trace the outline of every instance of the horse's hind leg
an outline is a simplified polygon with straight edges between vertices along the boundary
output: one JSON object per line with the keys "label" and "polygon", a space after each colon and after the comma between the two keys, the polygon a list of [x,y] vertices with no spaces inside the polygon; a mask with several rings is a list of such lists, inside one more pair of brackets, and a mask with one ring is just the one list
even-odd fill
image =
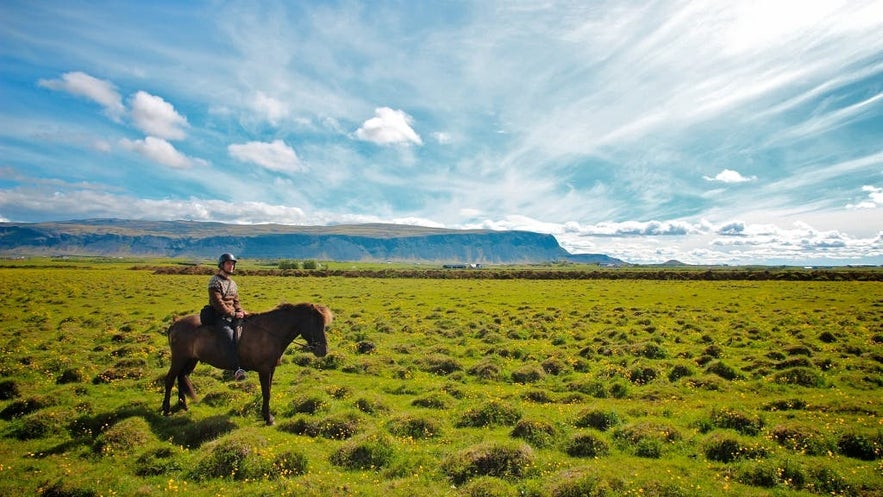
{"label": "horse's hind leg", "polygon": [[192,384],[189,379],[189,376],[195,368],[198,361],[194,359],[187,363],[183,369],[177,374],[178,386],[178,407],[183,410],[187,411],[186,397],[195,398],[195,393]]}
{"label": "horse's hind leg", "polygon": [[177,376],[175,369],[174,363],[165,377],[164,382],[164,398],[162,404],[162,414],[166,416],[170,415],[170,402],[171,390]]}

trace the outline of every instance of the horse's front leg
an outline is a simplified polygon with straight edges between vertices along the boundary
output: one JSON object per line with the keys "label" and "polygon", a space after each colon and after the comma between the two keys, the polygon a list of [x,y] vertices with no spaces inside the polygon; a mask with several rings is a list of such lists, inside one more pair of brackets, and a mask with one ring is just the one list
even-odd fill
{"label": "horse's front leg", "polygon": [[263,402],[262,407],[262,414],[265,421],[268,426],[272,426],[274,423],[274,417],[271,415],[269,406],[271,391],[272,380],[274,371],[270,370],[269,372],[260,372],[259,375],[261,386]]}

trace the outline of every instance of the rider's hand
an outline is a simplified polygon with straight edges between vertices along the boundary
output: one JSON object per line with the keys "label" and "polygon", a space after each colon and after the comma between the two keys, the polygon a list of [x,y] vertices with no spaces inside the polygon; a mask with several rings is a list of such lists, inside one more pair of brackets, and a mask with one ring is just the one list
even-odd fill
{"label": "rider's hand", "polygon": [[244,314],[245,315],[243,311],[236,311],[234,315],[235,318],[240,319],[244,318]]}

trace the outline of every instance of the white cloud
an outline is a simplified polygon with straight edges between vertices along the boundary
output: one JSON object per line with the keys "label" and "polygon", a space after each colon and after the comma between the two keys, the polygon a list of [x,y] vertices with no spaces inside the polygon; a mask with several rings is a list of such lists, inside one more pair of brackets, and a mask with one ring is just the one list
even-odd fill
{"label": "white cloud", "polygon": [[142,140],[134,140],[122,139],[119,144],[126,149],[133,151],[153,161],[163,165],[178,169],[185,169],[190,167],[197,163],[204,163],[204,161],[189,158],[180,152],[170,143],[164,139],[151,136],[149,136]]}
{"label": "white cloud", "polygon": [[118,122],[125,113],[125,109],[120,95],[116,90],[113,84],[105,80],[100,80],[82,72],[69,72],[62,75],[61,79],[48,80],[42,79],[37,83],[43,87],[58,91],[64,91],[74,95],[85,97],[103,106],[107,115]]}
{"label": "white cloud", "polygon": [[252,101],[253,108],[271,124],[275,126],[282,120],[288,116],[289,112],[287,105],[283,102],[279,100],[269,96],[262,92],[257,92]]}
{"label": "white cloud", "polygon": [[883,206],[883,188],[868,185],[862,186],[862,191],[867,192],[868,198],[861,201],[856,204],[847,204],[846,209],[874,209],[880,206]]}
{"label": "white cloud", "polygon": [[363,141],[367,141],[382,145],[395,144],[406,144],[411,143],[422,146],[422,138],[412,129],[411,125],[413,118],[401,110],[395,110],[387,107],[375,108],[375,117],[367,120],[356,132],[356,137]]}
{"label": "white cloud", "polygon": [[714,177],[704,176],[702,177],[707,181],[714,181],[726,183],[739,183],[753,181],[757,179],[757,176],[746,177],[734,170],[728,169],[724,169]]}
{"label": "white cloud", "polygon": [[227,147],[230,156],[240,161],[252,163],[273,171],[284,172],[301,172],[307,169],[300,161],[293,149],[281,140],[275,140],[271,143],[261,142],[249,142],[242,144],[232,144]]}
{"label": "white cloud", "polygon": [[173,106],[160,97],[149,94],[143,91],[139,91],[130,98],[131,116],[134,125],[148,135],[170,140],[182,139],[186,137],[184,129],[189,126],[187,120],[176,111]]}

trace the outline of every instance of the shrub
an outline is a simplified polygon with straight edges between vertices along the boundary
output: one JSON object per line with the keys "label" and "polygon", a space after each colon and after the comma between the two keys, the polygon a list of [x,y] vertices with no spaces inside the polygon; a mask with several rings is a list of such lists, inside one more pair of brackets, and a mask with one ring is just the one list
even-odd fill
{"label": "shrub", "polygon": [[421,397],[415,398],[411,403],[413,406],[436,409],[441,409],[441,410],[450,408],[452,402],[449,395],[442,393],[434,392]]}
{"label": "shrub", "polygon": [[170,447],[162,447],[149,450],[138,457],[135,462],[134,469],[134,473],[138,476],[155,476],[167,474],[167,473],[181,470],[182,466],[176,457],[176,451]]}
{"label": "shrub", "polygon": [[274,469],[273,475],[284,478],[306,474],[308,467],[308,460],[306,456],[300,452],[290,451],[285,451],[275,457],[272,465]]}
{"label": "shrub", "polygon": [[853,495],[854,491],[845,479],[835,471],[825,466],[813,467],[809,469],[809,480],[806,485],[807,489],[817,494],[834,495]]}
{"label": "shrub", "polygon": [[675,382],[681,378],[691,376],[695,373],[693,371],[689,366],[679,364],[674,366],[668,375],[669,382]]}
{"label": "shrub", "polygon": [[612,410],[605,410],[592,408],[588,408],[579,413],[574,423],[576,427],[587,428],[593,428],[601,431],[605,431],[623,422],[617,412]]}
{"label": "shrub", "polygon": [[763,410],[770,411],[802,410],[807,409],[807,404],[803,399],[789,399],[779,400],[768,403],[763,406]]}
{"label": "shrub", "polygon": [[45,486],[40,494],[41,497],[95,497],[99,494],[91,489],[72,486],[73,484],[59,480]]}
{"label": "shrub", "polygon": [[556,434],[556,430],[554,426],[544,421],[530,420],[526,420],[522,419],[517,422],[510,434],[511,437],[524,440],[533,446],[539,448],[547,447],[553,444]]}
{"label": "shrub", "polygon": [[14,401],[3,409],[0,413],[0,419],[9,420],[32,413],[54,404],[49,398],[42,396],[34,396],[26,399]]}
{"label": "shrub", "polygon": [[401,437],[407,437],[415,439],[422,439],[438,437],[441,433],[441,427],[439,422],[434,419],[422,417],[404,416],[391,420],[388,424],[389,431],[394,435]]}
{"label": "shrub", "polygon": [[803,367],[797,367],[777,372],[773,377],[774,381],[778,383],[796,385],[806,387],[823,387],[825,383],[820,373],[812,369]]}
{"label": "shrub", "polygon": [[473,366],[467,371],[469,374],[485,380],[493,380],[498,379],[501,373],[501,368],[494,359],[486,359],[479,362]]}
{"label": "shrub", "polygon": [[542,379],[545,373],[541,367],[533,365],[529,365],[520,368],[510,374],[513,382],[523,384],[534,383]]}
{"label": "shrub", "polygon": [[342,354],[335,352],[329,352],[327,355],[319,359],[315,359],[314,365],[317,369],[330,370],[337,370],[344,364],[345,358]]}
{"label": "shrub", "polygon": [[705,370],[707,373],[716,375],[724,379],[732,381],[741,378],[741,375],[732,367],[722,361],[713,361],[707,365]]}
{"label": "shrub", "polygon": [[680,432],[674,427],[662,424],[651,422],[643,422],[632,424],[616,429],[613,433],[614,440],[619,440],[629,444],[636,444],[645,439],[655,439],[667,443],[674,443],[682,438]]}
{"label": "shrub", "polygon": [[372,353],[376,350],[376,346],[373,342],[367,341],[361,341],[356,344],[356,349],[359,354],[368,354]]}
{"label": "shrub", "polygon": [[367,414],[374,414],[388,411],[388,407],[385,406],[381,400],[362,397],[356,400],[354,405],[359,410]]}
{"label": "shrub", "polygon": [[883,435],[878,435],[872,438],[867,436],[853,433],[846,433],[839,438],[837,445],[839,453],[845,456],[868,461],[877,459],[883,456]]}
{"label": "shrub", "polygon": [[555,483],[552,487],[550,493],[550,497],[603,497],[609,494],[609,486],[596,475],[583,468],[574,470],[568,470],[561,473],[554,479]]}
{"label": "shrub", "polygon": [[461,489],[461,494],[465,497],[516,497],[520,495],[517,489],[504,480],[495,477],[483,476],[471,481]]}
{"label": "shrub", "polygon": [[626,398],[628,395],[628,387],[625,383],[619,382],[614,382],[610,388],[610,394],[613,398],[620,399]]}
{"label": "shrub", "polygon": [[13,423],[9,432],[9,436],[21,440],[29,440],[40,439],[63,433],[61,420],[62,414],[57,412],[40,411],[25,416],[17,420]]}
{"label": "shrub", "polygon": [[668,357],[667,351],[662,347],[656,343],[652,342],[647,342],[641,346],[636,350],[635,355],[650,359],[664,359]]}
{"label": "shrub", "polygon": [[572,436],[565,445],[565,452],[572,457],[598,457],[607,455],[609,451],[609,445],[598,437],[592,434],[586,433],[579,433]]}
{"label": "shrub", "polygon": [[629,375],[629,379],[633,384],[642,385],[649,383],[655,379],[658,375],[657,371],[651,367],[642,367],[638,366],[630,370]]}
{"label": "shrub", "polygon": [[745,435],[758,435],[765,424],[762,418],[758,416],[752,416],[737,410],[725,408],[713,408],[711,414],[711,421],[715,427],[733,429]]}
{"label": "shrub", "polygon": [[541,366],[545,373],[553,375],[558,375],[565,371],[567,368],[566,364],[560,359],[556,357],[551,357],[542,362]]}
{"label": "shrub", "polygon": [[530,402],[541,404],[545,404],[554,402],[554,400],[547,390],[530,390],[521,394],[521,398]]}
{"label": "shrub", "polygon": [[290,403],[288,411],[289,415],[302,413],[303,414],[315,414],[320,411],[328,408],[328,401],[325,397],[317,395],[308,395],[294,398]]}
{"label": "shrub", "polygon": [[342,440],[350,438],[359,432],[361,420],[357,414],[353,413],[344,413],[331,416],[321,419],[307,419],[302,417],[280,424],[278,429],[285,432],[313,437],[320,436],[324,438],[331,439]]}
{"label": "shrub", "polygon": [[572,382],[567,385],[567,390],[574,392],[579,392],[595,398],[606,398],[610,396],[610,394],[604,382],[596,381],[591,381],[587,382]]}
{"label": "shrub", "polygon": [[145,419],[140,417],[130,417],[117,423],[99,435],[96,439],[93,448],[95,452],[104,455],[114,455],[120,453],[131,453],[136,449],[144,446],[153,436],[149,425]]}
{"label": "shrub", "polygon": [[60,385],[62,384],[79,383],[85,381],[85,375],[82,370],[75,368],[71,368],[63,371],[59,377],[57,378],[56,383]]}
{"label": "shrub", "polygon": [[388,466],[392,461],[394,454],[394,450],[391,440],[385,436],[376,434],[371,434],[347,442],[332,453],[329,460],[333,465],[352,470],[376,470]]}
{"label": "shrub", "polygon": [[526,475],[534,460],[533,450],[527,445],[523,444],[516,445],[504,443],[485,443],[462,450],[446,458],[442,463],[442,471],[456,484],[461,484],[472,478],[483,476],[488,476],[500,478],[518,478]]}
{"label": "shrub", "polygon": [[456,359],[441,355],[431,355],[424,359],[423,362],[422,370],[431,373],[439,375],[448,375],[456,371],[459,371],[463,369],[460,363]]}
{"label": "shrub", "polygon": [[710,460],[719,462],[728,463],[743,459],[759,459],[767,456],[767,452],[765,448],[755,443],[745,443],[741,440],[727,435],[719,434],[715,434],[707,439],[704,445],[704,455]]}
{"label": "shrub", "polygon": [[240,430],[235,433],[212,443],[199,453],[204,455],[198,460],[193,468],[188,472],[187,476],[196,480],[203,480],[215,478],[227,478],[238,481],[263,478],[275,474],[272,462],[261,455],[267,445],[266,439],[253,433]]}
{"label": "shrub", "polygon": [[788,460],[781,461],[777,460],[775,461],[763,461],[749,466],[740,470],[736,478],[740,483],[748,485],[769,488],[780,486],[785,486],[790,488],[801,489],[806,483],[807,479],[807,475],[804,469],[800,466]]}
{"label": "shrub", "polygon": [[[20,389],[17,382],[13,380],[2,380],[0,383],[0,400],[10,400],[20,396]],[[8,419],[7,417],[2,419]]]}
{"label": "shrub", "polygon": [[825,455],[828,451],[829,445],[815,427],[801,424],[790,424],[786,425],[779,425],[772,429],[771,436],[778,444],[791,450],[809,455]]}
{"label": "shrub", "polygon": [[490,400],[474,408],[467,410],[461,417],[456,427],[479,427],[503,425],[512,425],[518,421],[522,415],[521,410],[502,401],[498,400]]}

